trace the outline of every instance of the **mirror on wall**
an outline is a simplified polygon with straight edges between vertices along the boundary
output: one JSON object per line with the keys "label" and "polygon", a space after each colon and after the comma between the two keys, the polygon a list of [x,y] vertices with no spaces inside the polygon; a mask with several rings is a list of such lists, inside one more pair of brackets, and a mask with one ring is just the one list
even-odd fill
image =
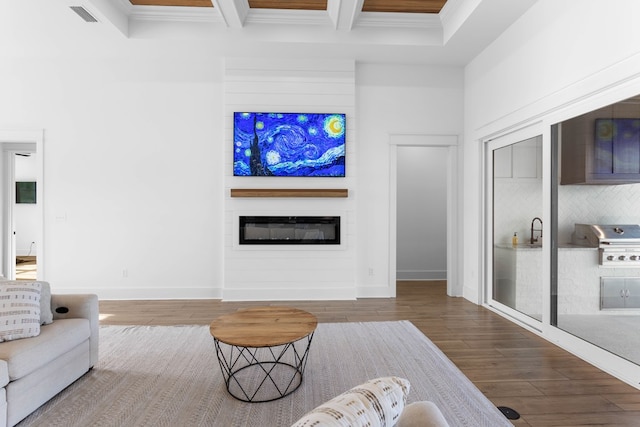
{"label": "mirror on wall", "polygon": [[492,296],[493,300],[539,321],[542,321],[542,247],[545,236],[544,226],[542,220],[543,201],[542,197],[542,136],[536,137],[493,149],[492,211],[493,249],[493,267]]}
{"label": "mirror on wall", "polygon": [[554,220],[552,259],[552,281],[551,323],[557,327],[634,363],[640,364],[640,334],[636,333],[640,328],[640,97],[634,97],[552,125],[552,216]]}

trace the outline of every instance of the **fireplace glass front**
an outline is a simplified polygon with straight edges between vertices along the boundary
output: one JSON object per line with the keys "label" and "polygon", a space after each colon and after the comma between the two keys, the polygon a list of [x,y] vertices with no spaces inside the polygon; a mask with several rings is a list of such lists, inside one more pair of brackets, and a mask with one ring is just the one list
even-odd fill
{"label": "fireplace glass front", "polygon": [[310,244],[329,245],[340,245],[340,216],[239,216],[239,242],[242,246],[247,244],[256,245]]}

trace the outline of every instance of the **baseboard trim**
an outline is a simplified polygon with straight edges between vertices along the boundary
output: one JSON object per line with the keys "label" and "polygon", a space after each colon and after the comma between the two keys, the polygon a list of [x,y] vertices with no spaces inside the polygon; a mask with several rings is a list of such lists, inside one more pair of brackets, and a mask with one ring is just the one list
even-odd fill
{"label": "baseboard trim", "polygon": [[356,300],[356,293],[354,288],[340,288],[292,289],[288,288],[284,289],[222,289],[222,301],[293,301],[324,300]]}
{"label": "baseboard trim", "polygon": [[388,286],[364,286],[355,288],[314,288],[294,289],[288,288],[276,289],[272,288],[266,289],[247,288],[239,289],[205,288],[93,288],[89,290],[85,288],[55,288],[52,293],[61,294],[81,294],[92,293],[97,294],[100,300],[151,300],[174,299],[217,299],[225,301],[280,301],[355,300],[359,298],[386,298],[395,297],[392,293],[392,289]]}
{"label": "baseboard trim", "polygon": [[393,292],[393,289],[388,286],[377,286],[373,287],[369,286],[365,287],[357,287],[357,298],[392,298],[396,296]]}
{"label": "baseboard trim", "polygon": [[447,270],[397,270],[397,280],[447,280]]}
{"label": "baseboard trim", "polygon": [[51,291],[56,294],[81,294],[92,293],[97,294],[100,300],[150,300],[173,299],[221,299],[223,291],[219,288],[102,288],[87,290],[88,289],[60,288],[57,287]]}

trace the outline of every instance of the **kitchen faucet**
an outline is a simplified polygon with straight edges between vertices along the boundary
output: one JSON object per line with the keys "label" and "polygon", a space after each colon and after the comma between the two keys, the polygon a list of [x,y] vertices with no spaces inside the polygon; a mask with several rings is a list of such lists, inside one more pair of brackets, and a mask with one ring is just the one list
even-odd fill
{"label": "kitchen faucet", "polygon": [[[533,244],[537,242],[538,242],[539,238],[542,238],[542,231],[543,226],[542,225],[542,220],[538,217],[536,217],[532,220],[531,225],[531,232],[530,243]],[[534,229],[534,224],[537,219],[540,223],[540,228],[538,229]],[[535,231],[539,231],[540,233],[539,237],[534,237],[534,233]]]}

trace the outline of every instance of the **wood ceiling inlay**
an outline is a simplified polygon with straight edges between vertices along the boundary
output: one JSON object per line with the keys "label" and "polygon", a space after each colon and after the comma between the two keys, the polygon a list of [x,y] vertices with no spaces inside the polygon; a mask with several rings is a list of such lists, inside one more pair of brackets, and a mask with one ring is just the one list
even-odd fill
{"label": "wood ceiling inlay", "polygon": [[[410,13],[439,13],[445,4],[447,0],[364,0],[362,11],[367,12],[387,12]],[[260,9],[314,10],[327,10],[327,0],[248,0],[249,8]],[[212,0],[130,0],[132,5],[141,6],[169,6],[192,7],[213,7]]]}
{"label": "wood ceiling inlay", "polygon": [[365,12],[388,12],[411,13],[439,13],[446,2],[446,0],[364,0],[362,11]]}
{"label": "wood ceiling inlay", "polygon": [[327,10],[327,0],[290,0],[292,1],[284,0],[248,0],[250,8],[279,9],[289,9],[312,10]]}
{"label": "wood ceiling inlay", "polygon": [[151,6],[167,6],[190,7],[213,7],[212,0],[130,0],[132,5]]}

